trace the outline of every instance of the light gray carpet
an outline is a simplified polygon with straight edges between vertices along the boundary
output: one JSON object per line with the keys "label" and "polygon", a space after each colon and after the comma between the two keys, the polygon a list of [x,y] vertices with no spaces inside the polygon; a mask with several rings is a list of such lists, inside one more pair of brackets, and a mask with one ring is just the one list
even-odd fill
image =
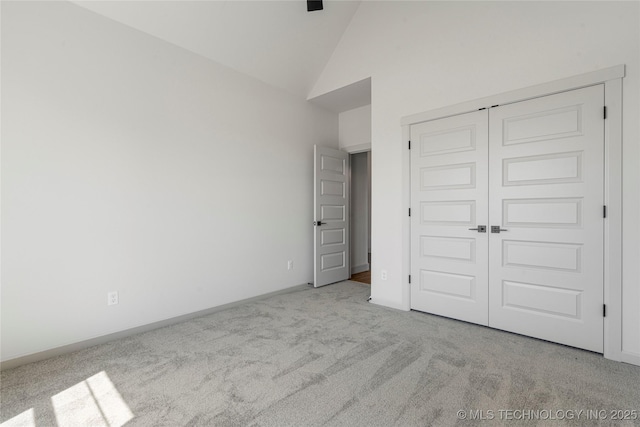
{"label": "light gray carpet", "polygon": [[[482,410],[474,415],[495,419],[485,425],[509,423],[509,413],[500,410],[534,410],[544,419],[547,410],[561,420],[525,421],[517,425],[640,425],[640,421],[611,422],[609,410],[640,410],[640,367],[609,361],[596,354],[421,313],[396,311],[366,303],[370,287],[356,282],[345,282],[318,289],[308,289],[274,296],[189,321],[3,372],[1,376],[1,421],[34,418],[37,426],[53,426],[65,420],[70,425],[118,425],[129,418],[122,414],[122,404],[127,406],[133,417],[126,426],[317,426],[377,426],[478,425],[478,421],[458,419],[457,411]],[[583,414],[572,419],[556,411],[604,410],[609,419],[598,421]],[[109,391],[108,380],[118,392]],[[516,411],[511,418],[522,417]]]}

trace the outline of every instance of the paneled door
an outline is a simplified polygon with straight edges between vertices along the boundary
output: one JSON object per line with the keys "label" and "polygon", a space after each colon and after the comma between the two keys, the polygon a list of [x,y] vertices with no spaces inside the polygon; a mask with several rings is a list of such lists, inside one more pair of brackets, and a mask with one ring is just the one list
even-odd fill
{"label": "paneled door", "polygon": [[603,85],[586,88],[489,109],[490,165],[490,228],[489,309],[489,326],[496,328],[603,353],[603,246],[604,152]]}
{"label": "paneled door", "polygon": [[604,230],[603,208],[604,194],[604,86],[599,85],[422,123],[411,126],[411,261],[411,308],[598,352],[603,352]]}
{"label": "paneled door", "polygon": [[486,227],[488,223],[488,112],[484,110],[411,126],[411,308],[418,310],[484,325],[488,324],[488,247]]}
{"label": "paneled door", "polygon": [[349,212],[348,153],[335,149],[319,146],[314,146],[314,251],[314,288],[344,280],[350,278],[349,263]]}

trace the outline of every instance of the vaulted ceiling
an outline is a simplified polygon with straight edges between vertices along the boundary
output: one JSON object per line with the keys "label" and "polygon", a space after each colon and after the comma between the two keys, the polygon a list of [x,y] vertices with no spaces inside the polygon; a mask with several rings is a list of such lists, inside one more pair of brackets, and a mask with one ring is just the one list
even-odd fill
{"label": "vaulted ceiling", "polygon": [[73,1],[77,5],[196,53],[274,86],[305,98],[320,75],[361,1],[324,1],[324,11],[306,12],[306,0],[270,1],[164,1],[148,0],[144,1]]}

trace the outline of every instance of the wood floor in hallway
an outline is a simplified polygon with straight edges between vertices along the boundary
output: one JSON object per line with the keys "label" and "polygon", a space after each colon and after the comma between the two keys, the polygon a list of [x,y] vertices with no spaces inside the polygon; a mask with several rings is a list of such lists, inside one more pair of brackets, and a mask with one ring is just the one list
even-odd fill
{"label": "wood floor in hallway", "polygon": [[363,272],[357,273],[351,276],[349,280],[350,280],[362,283],[371,284],[371,273],[370,271],[367,271]]}

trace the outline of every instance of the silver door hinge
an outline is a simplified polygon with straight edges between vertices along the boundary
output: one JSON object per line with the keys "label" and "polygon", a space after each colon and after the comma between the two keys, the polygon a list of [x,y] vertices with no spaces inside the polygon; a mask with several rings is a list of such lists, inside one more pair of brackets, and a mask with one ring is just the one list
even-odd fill
{"label": "silver door hinge", "polygon": [[603,218],[606,218],[607,216],[607,207],[605,204],[603,207]]}
{"label": "silver door hinge", "polygon": [[607,108],[605,105],[603,108],[603,119],[607,119]]}
{"label": "silver door hinge", "polygon": [[606,317],[606,304],[603,304],[603,317]]}

